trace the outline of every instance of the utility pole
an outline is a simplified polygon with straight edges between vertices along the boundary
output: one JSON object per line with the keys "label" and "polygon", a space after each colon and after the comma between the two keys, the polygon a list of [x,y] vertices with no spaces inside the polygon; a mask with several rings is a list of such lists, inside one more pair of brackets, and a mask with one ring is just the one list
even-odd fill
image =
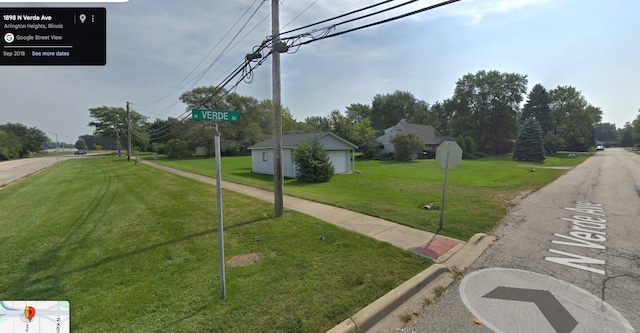
{"label": "utility pole", "polygon": [[131,124],[130,109],[129,102],[126,102],[127,116],[128,125],[127,140],[127,148],[128,154],[127,152],[128,161],[132,160],[131,159]]}
{"label": "utility pole", "polygon": [[279,0],[272,0],[272,92],[273,114],[273,133],[274,145],[273,149],[274,153],[274,199],[275,217],[279,217],[283,215],[283,184],[282,161],[282,129],[281,106],[281,91],[280,68],[280,53],[279,46],[280,42],[279,31]]}

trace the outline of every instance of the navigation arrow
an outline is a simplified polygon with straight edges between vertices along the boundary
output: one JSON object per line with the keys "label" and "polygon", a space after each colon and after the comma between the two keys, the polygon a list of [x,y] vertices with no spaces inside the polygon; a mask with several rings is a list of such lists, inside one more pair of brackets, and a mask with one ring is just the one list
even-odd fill
{"label": "navigation arrow", "polygon": [[557,333],[571,333],[578,323],[575,319],[549,291],[543,290],[504,287],[498,287],[482,297],[489,298],[507,300],[529,302],[535,303],[536,305]]}

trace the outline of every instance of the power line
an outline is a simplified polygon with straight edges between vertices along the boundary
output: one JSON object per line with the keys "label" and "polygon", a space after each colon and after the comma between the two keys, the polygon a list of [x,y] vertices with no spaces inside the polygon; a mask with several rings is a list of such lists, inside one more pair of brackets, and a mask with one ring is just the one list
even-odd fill
{"label": "power line", "polygon": [[[304,42],[297,43],[293,42],[289,47],[297,47],[308,44],[324,39],[334,37],[345,34],[351,32],[363,29],[386,23],[410,16],[426,11],[434,9],[457,2],[462,0],[449,0],[433,5],[421,8],[421,9],[379,21],[365,25],[343,31],[338,32],[331,34],[328,33],[323,36],[319,37],[313,37],[309,40]],[[305,33],[297,36],[282,39],[289,40],[299,40],[303,37],[305,37]],[[306,34],[308,38],[310,34]]]}
{"label": "power line", "polygon": [[[190,82],[192,82],[191,88],[197,84],[211,68],[214,65],[230,50],[230,44],[234,42],[237,37],[251,20],[262,6],[265,2],[262,0],[255,0],[236,21],[231,27],[196,66],[168,92],[158,99],[150,103],[142,104],[139,106],[147,107],[155,104],[172,94]],[[244,24],[214,61],[205,69],[189,81],[185,81],[189,76],[195,72],[198,67],[202,64],[229,34],[241,20],[258,1],[260,2],[254,11]],[[164,110],[162,114],[177,104],[176,102],[169,108]],[[181,85],[184,81],[184,85]],[[236,43],[234,47],[238,44]]]}
{"label": "power line", "polygon": [[396,0],[387,0],[362,8],[337,16],[314,23],[301,27],[280,33],[280,36],[296,31],[308,28],[317,25],[324,23],[344,17],[360,12],[366,10],[391,2]]}

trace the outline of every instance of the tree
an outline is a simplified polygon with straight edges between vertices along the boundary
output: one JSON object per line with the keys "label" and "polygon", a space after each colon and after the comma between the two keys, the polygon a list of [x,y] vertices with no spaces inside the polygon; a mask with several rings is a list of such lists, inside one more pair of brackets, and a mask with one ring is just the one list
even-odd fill
{"label": "tree", "polygon": [[532,118],[538,121],[542,129],[543,133],[554,132],[556,128],[556,125],[549,104],[550,106],[551,101],[545,88],[540,84],[536,84],[533,88],[528,96],[528,100],[524,106],[520,119],[521,126],[527,119]]}
{"label": "tree", "polygon": [[322,132],[329,131],[330,127],[328,119],[324,117],[318,116],[312,116],[305,118],[305,124],[307,124],[308,128],[315,132]]}
{"label": "tree", "polygon": [[586,151],[590,147],[595,145],[594,126],[601,121],[602,115],[602,111],[600,108],[590,105],[582,95],[576,88],[569,86],[559,86],[550,91],[549,95],[551,102],[551,108],[556,124],[556,134],[566,142],[566,149],[573,151]]}
{"label": "tree", "polygon": [[391,137],[390,141],[393,145],[396,155],[396,159],[402,161],[411,160],[413,156],[417,153],[422,153],[424,149],[424,144],[416,134],[412,133],[403,133],[401,132]]}
{"label": "tree", "polygon": [[348,119],[353,123],[359,123],[366,119],[370,119],[371,113],[371,107],[368,105],[358,103],[354,103],[348,106],[347,105],[345,112]]}
{"label": "tree", "polygon": [[449,136],[451,133],[451,119],[453,115],[455,110],[455,106],[451,99],[445,99],[442,103],[436,102],[430,107],[430,113],[437,119],[431,125],[437,129],[439,133],[445,136]]}
{"label": "tree", "polygon": [[[100,136],[115,139],[117,144],[118,156],[121,156],[121,148],[124,144],[127,137],[128,121],[127,111],[121,107],[114,107],[102,106],[89,109],[90,115],[94,120],[89,123],[89,126],[95,127],[94,134]],[[136,133],[146,133],[145,127],[147,117],[131,110],[130,115],[132,131]],[[148,137],[135,136],[132,140],[139,146],[147,147],[148,143]]]}
{"label": "tree", "polygon": [[19,153],[20,147],[19,143],[15,140],[9,137],[6,131],[0,129],[0,160],[9,160],[14,159],[19,157]]}
{"label": "tree", "polygon": [[638,142],[640,142],[640,114],[636,116],[636,118],[632,121],[631,126],[632,124],[632,137],[634,144]]}
{"label": "tree", "polygon": [[541,128],[536,119],[528,118],[524,123],[522,128],[517,138],[514,149],[513,159],[519,160],[542,162],[545,158],[544,142]]}
{"label": "tree", "polygon": [[626,122],[624,127],[623,128],[618,130],[618,134],[621,139],[620,145],[623,147],[632,147],[634,142],[633,141],[633,127],[631,123],[632,122]]}
{"label": "tree", "polygon": [[618,141],[618,131],[616,125],[612,123],[600,123],[595,125],[595,137],[596,141]]}
{"label": "tree", "polygon": [[43,150],[44,144],[50,141],[44,132],[34,127],[29,128],[23,124],[17,123],[8,123],[0,126],[0,130],[2,130],[7,134],[7,138],[5,140],[5,146],[10,147],[10,151],[17,152],[17,156],[12,157],[17,157],[22,158],[26,157],[30,154],[39,152]]}
{"label": "tree", "polygon": [[512,146],[512,140],[516,138],[518,123],[519,106],[526,91],[527,80],[526,75],[511,73],[501,73],[497,71],[486,71],[482,70],[474,74],[467,74],[457,81],[454,95],[449,103],[449,107],[455,110],[450,123],[453,135],[471,136],[477,144],[477,149],[484,153],[498,154],[510,151]]}
{"label": "tree", "polygon": [[329,181],[335,172],[335,170],[327,152],[321,142],[316,137],[316,139],[298,144],[294,150],[294,159],[296,166],[297,179],[301,182],[306,183],[317,183]]}
{"label": "tree", "polygon": [[560,137],[552,132],[547,132],[544,136],[544,148],[547,153],[553,154],[561,150],[564,150],[566,146],[566,142]]}
{"label": "tree", "polygon": [[87,143],[83,140],[81,139],[76,141],[75,146],[76,149],[84,149],[84,150],[88,149]]}
{"label": "tree", "polygon": [[375,95],[372,102],[370,118],[372,122],[372,127],[377,130],[383,130],[392,126],[404,119],[408,122],[419,123],[416,120],[428,112],[429,107],[427,103],[421,100],[416,99],[410,92],[396,91],[392,94],[387,94],[383,95],[379,94]]}

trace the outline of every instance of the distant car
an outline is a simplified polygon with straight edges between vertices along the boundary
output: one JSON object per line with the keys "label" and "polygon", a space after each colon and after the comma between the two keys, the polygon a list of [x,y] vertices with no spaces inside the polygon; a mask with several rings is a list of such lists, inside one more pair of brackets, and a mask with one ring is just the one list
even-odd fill
{"label": "distant car", "polygon": [[604,150],[604,146],[602,144],[598,144],[600,145],[597,145],[596,149],[597,151]]}
{"label": "distant car", "polygon": [[76,149],[75,155],[86,155],[86,150],[82,149],[78,149],[77,151]]}

